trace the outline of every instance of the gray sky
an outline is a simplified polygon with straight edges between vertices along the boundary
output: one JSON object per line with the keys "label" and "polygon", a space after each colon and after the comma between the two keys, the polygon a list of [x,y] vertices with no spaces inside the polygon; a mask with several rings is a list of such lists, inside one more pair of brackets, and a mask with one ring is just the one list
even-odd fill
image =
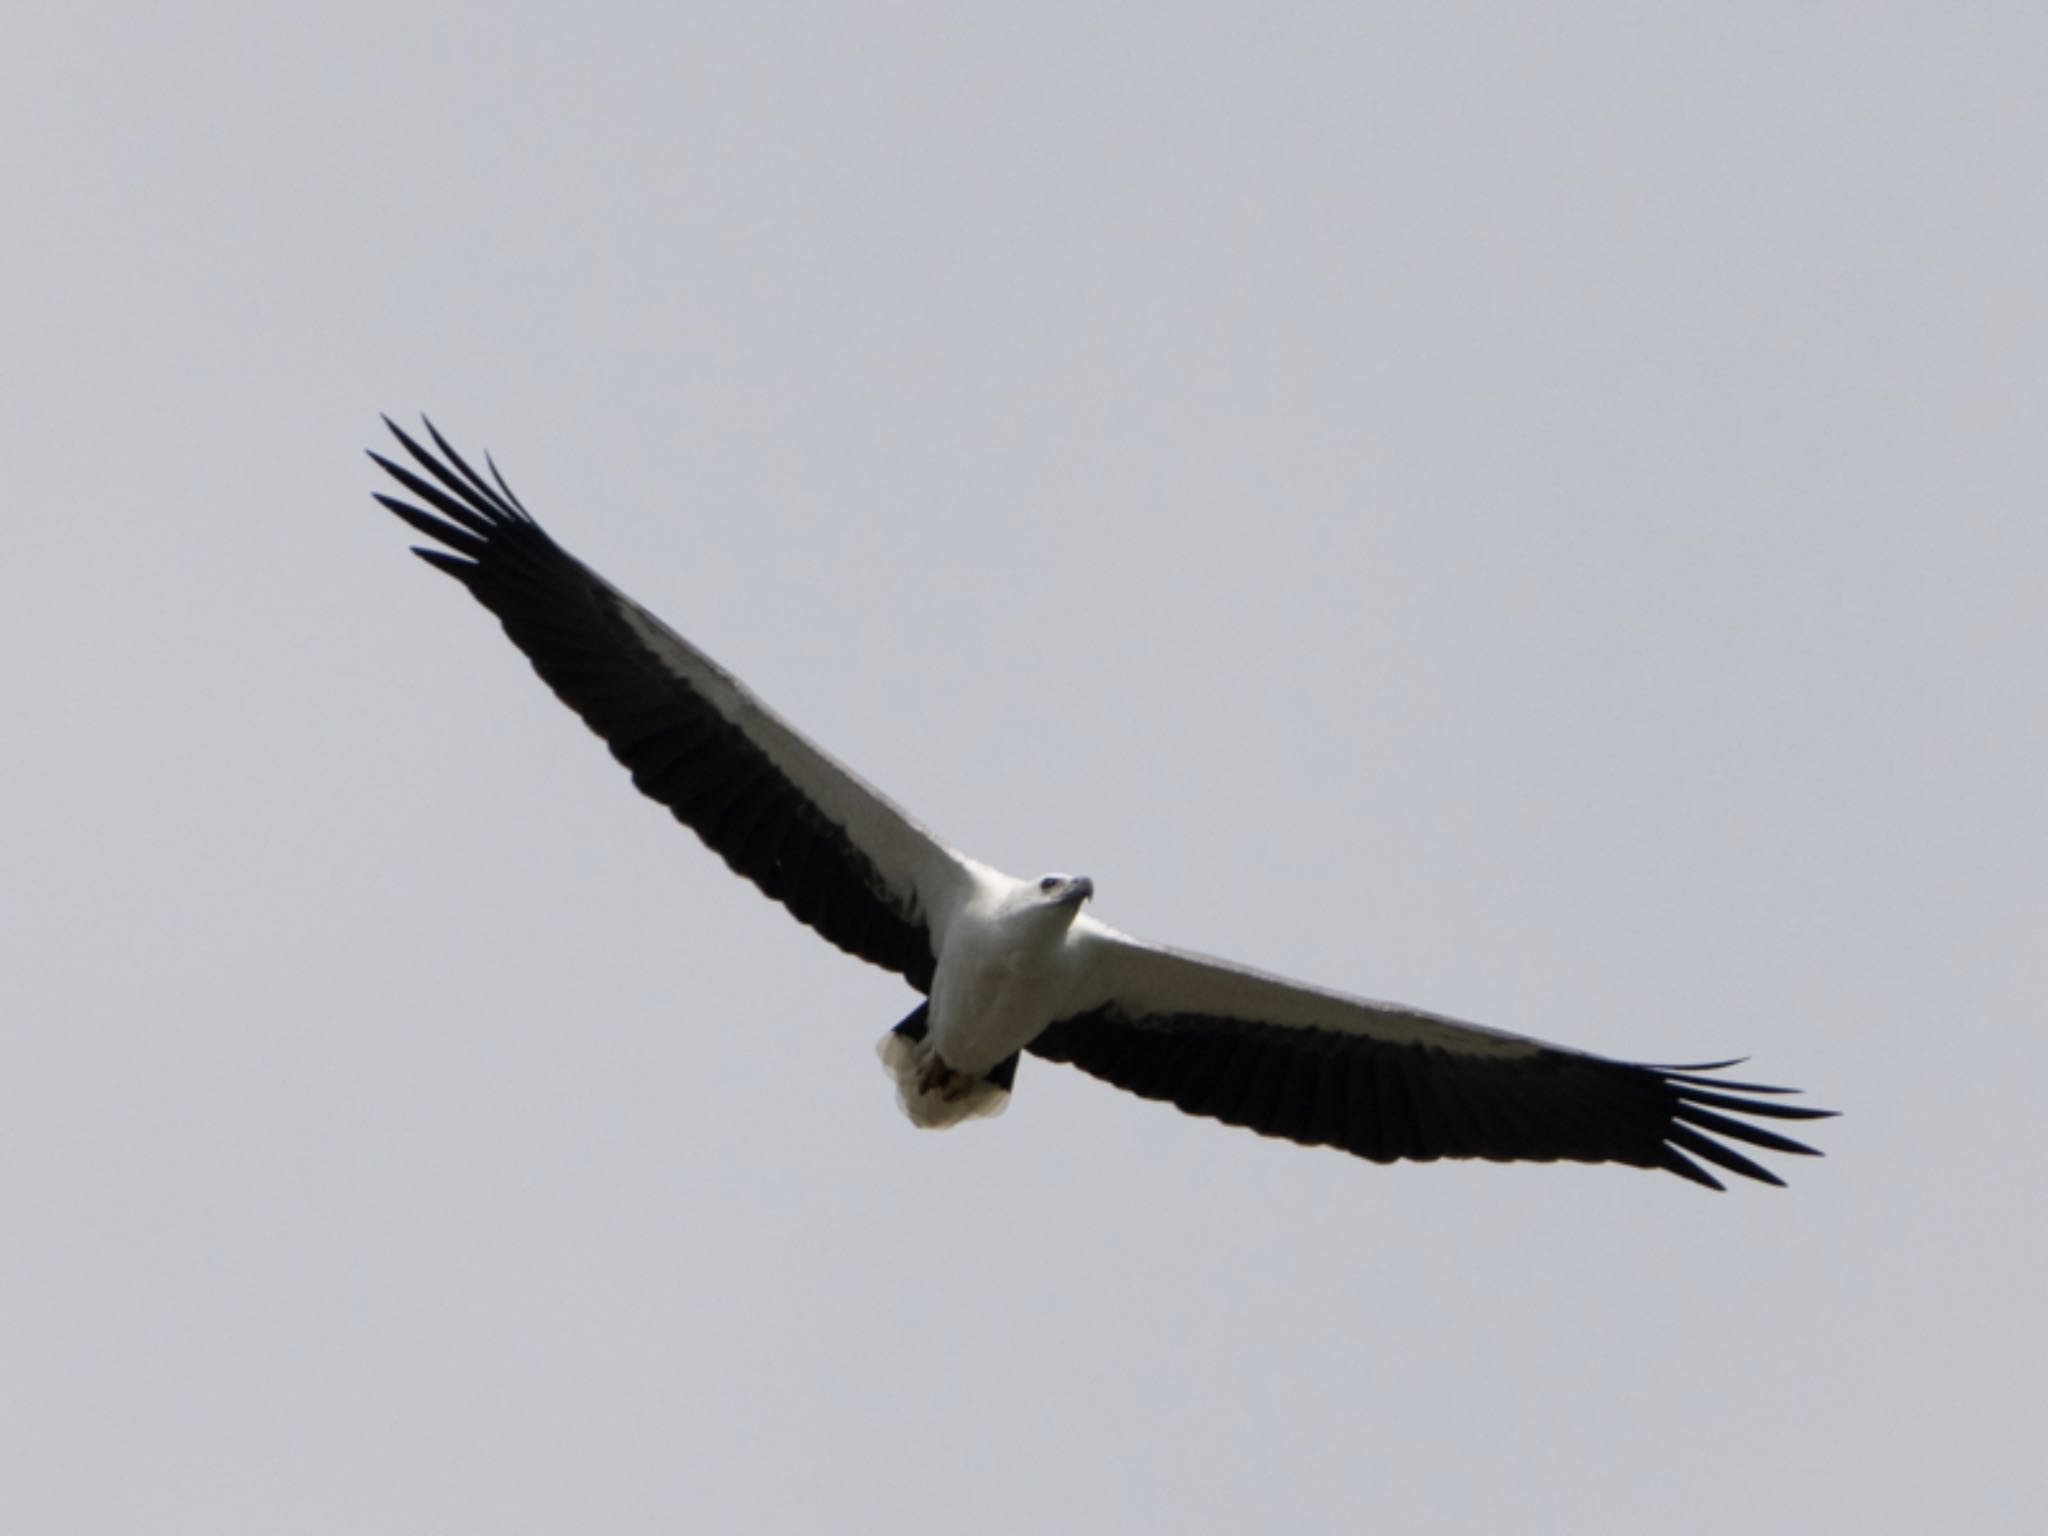
{"label": "gray sky", "polygon": [[[0,451],[9,497],[0,638],[12,723],[0,843],[0,1525],[23,1532],[890,1530],[2022,1531],[2041,1508],[2048,825],[2048,490],[2038,421],[2048,396],[2047,23],[2037,7],[617,7],[111,6],[16,13],[0,56]],[[487,446],[554,532],[956,843],[1013,871],[1085,870],[1120,928],[1637,1060],[1730,1056],[1844,1111],[1783,1193],[1580,1168],[1378,1167],[1197,1122],[1033,1061],[1005,1118],[934,1136],[908,1127],[871,1052],[911,995],[812,938],[651,807],[369,496],[377,413],[429,410],[464,448]]]}

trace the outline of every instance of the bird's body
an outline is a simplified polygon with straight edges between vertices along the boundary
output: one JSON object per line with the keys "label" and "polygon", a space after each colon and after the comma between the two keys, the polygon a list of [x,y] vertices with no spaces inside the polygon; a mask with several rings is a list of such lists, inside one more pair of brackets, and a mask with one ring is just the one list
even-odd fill
{"label": "bird's body", "polygon": [[488,607],[552,689],[603,738],[643,792],[665,805],[731,866],[840,948],[897,972],[927,999],[882,1039],[881,1053],[912,1121],[935,1128],[1002,1108],[1025,1051],[1213,1119],[1370,1158],[1611,1161],[1660,1168],[1719,1189],[1696,1158],[1765,1183],[1780,1181],[1726,1140],[1791,1154],[1813,1150],[1751,1121],[1816,1119],[1828,1113],[1781,1103],[1784,1090],[1709,1076],[1729,1062],[1680,1069],[1629,1064],[1396,1005],[1367,1001],[1131,938],[1081,912],[1095,889],[1086,877],[1013,878],[953,849],[769,710],[742,682],[557,546],[526,513],[494,468],[480,476],[428,425],[438,455],[391,427],[421,472],[372,456],[431,511],[389,495],[377,500],[443,547],[416,551]]}
{"label": "bird's body", "polygon": [[978,868],[964,900],[943,931],[930,1003],[929,1043],[951,1068],[980,1077],[1020,1051],[1060,1014],[1086,974],[1084,941],[1075,931],[1078,904],[1086,895],[1056,898],[1034,884]]}

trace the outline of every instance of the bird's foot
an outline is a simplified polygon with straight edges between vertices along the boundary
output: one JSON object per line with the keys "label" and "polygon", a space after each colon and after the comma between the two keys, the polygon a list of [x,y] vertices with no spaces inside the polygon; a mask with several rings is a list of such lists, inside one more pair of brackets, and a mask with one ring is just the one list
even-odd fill
{"label": "bird's foot", "polygon": [[918,1069],[917,1088],[920,1094],[937,1096],[945,1102],[956,1103],[963,1101],[980,1085],[980,1079],[950,1068],[935,1050],[928,1053]]}

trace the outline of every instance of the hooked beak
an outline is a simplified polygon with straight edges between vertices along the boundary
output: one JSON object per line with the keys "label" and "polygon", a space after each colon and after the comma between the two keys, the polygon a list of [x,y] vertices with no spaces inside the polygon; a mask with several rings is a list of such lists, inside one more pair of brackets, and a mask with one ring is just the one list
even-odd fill
{"label": "hooked beak", "polygon": [[1061,904],[1071,904],[1077,907],[1092,897],[1095,889],[1091,878],[1083,876],[1072,878],[1061,898]]}

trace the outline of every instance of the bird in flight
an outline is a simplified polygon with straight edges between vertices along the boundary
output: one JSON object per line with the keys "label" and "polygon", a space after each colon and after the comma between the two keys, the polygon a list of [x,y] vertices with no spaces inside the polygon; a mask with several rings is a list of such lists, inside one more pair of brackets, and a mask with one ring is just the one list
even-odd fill
{"label": "bird in flight", "polygon": [[427,422],[431,450],[385,418],[409,464],[370,455],[413,499],[378,493],[376,501],[436,544],[413,552],[460,583],[497,619],[543,680],[606,744],[643,793],[664,805],[732,868],[841,950],[900,974],[923,999],[881,1041],[880,1054],[913,1123],[938,1128],[1003,1108],[1025,1052],[1203,1117],[1381,1162],[1448,1158],[1613,1163],[1663,1170],[1720,1190],[1713,1168],[1776,1186],[1783,1181],[1734,1144],[1789,1155],[1815,1150],[1757,1121],[1810,1121],[1833,1113],[1784,1102],[1789,1090],[1715,1076],[1734,1061],[1675,1067],[1627,1063],[1398,1005],[1369,1001],[1130,937],[1083,912],[1095,889],[1085,875],[1015,878],[955,850],[768,708],[745,684],[562,548],[531,517],[487,455],[485,478]]}

